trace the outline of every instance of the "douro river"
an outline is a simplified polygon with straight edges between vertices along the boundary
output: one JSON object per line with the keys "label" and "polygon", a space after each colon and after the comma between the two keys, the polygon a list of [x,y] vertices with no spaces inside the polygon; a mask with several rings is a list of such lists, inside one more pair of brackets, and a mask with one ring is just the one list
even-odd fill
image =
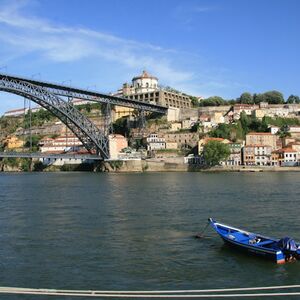
{"label": "douro river", "polygon": [[[300,241],[300,175],[292,173],[171,173],[139,174],[53,173],[0,173],[0,286],[67,289],[129,290],[198,289],[299,284],[300,262],[281,265],[234,252],[224,246],[220,238],[208,227],[204,239],[194,239],[194,235],[204,227],[209,216],[234,226],[276,237],[290,236]],[[0,295],[0,299],[26,299],[22,296]]]}

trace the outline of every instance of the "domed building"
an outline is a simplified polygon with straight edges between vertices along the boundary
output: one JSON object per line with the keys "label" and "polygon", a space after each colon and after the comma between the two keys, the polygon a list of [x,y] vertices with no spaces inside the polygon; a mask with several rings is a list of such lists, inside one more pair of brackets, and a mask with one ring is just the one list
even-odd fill
{"label": "domed building", "polygon": [[[123,84],[122,88],[112,95],[122,97],[138,101],[147,102],[153,104],[169,107],[181,109],[187,108],[191,108],[191,101],[188,95],[182,93],[173,89],[167,88],[163,88],[159,87],[158,82],[158,78],[149,74],[148,72],[144,70],[141,75],[135,76],[132,80],[132,84],[126,83]],[[134,109],[130,108],[115,106],[115,119],[132,114],[133,110]]]}
{"label": "domed building", "polygon": [[137,76],[132,79],[132,87],[133,87],[135,92],[138,93],[143,93],[155,91],[157,88],[158,90],[158,78],[151,75],[144,70],[141,75]]}

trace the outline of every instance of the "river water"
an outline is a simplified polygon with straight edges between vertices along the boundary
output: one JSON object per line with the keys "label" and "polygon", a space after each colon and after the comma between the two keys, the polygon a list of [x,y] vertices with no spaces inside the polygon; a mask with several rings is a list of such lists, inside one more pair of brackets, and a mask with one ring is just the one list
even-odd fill
{"label": "river water", "polygon": [[[213,217],[219,221],[252,231],[278,237],[289,235],[300,241],[300,175],[292,173],[171,173],[137,174],[57,173],[44,173],[0,174],[0,286],[69,289],[128,290],[193,289],[299,284],[300,274],[300,262],[281,265],[234,252],[223,246],[221,239],[209,228],[206,232],[206,239],[196,239],[192,237],[205,226],[208,217]],[[26,299],[21,297],[3,295],[0,299]]]}

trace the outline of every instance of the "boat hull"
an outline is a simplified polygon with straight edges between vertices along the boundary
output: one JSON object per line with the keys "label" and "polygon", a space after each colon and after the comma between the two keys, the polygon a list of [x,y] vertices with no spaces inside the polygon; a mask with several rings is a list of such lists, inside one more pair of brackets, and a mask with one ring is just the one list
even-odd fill
{"label": "boat hull", "polygon": [[225,237],[221,237],[225,244],[225,245],[235,249],[236,250],[245,253],[255,256],[259,256],[268,260],[275,262],[279,264],[285,263],[285,259],[283,254],[278,254],[275,252],[267,252],[264,250],[259,250],[258,248],[249,246],[250,247],[236,243],[224,238]]}
{"label": "boat hull", "polygon": [[287,259],[286,255],[278,248],[277,244],[278,240],[248,232],[240,229],[223,224],[217,222],[212,219],[208,219],[210,223],[213,228],[223,240],[225,244],[237,250],[253,255],[261,257],[265,259],[270,260],[279,264],[285,263]]}

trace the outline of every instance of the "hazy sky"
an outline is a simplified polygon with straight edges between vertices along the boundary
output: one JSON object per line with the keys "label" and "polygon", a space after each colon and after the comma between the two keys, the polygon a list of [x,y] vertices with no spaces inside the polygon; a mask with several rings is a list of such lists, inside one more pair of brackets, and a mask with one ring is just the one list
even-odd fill
{"label": "hazy sky", "polygon": [[[115,91],[124,83],[145,69],[159,78],[161,84],[171,86],[190,94],[207,96],[218,95],[228,99],[238,97],[243,91],[262,92],[275,89],[283,92],[286,98],[291,94],[300,94],[300,1],[296,0],[156,0],[149,1],[133,0],[50,0],[6,0],[0,0],[0,72],[4,72],[57,82],[63,82],[84,88],[96,89],[103,92]],[[22,102],[16,96],[0,93],[0,112],[20,106]]]}

